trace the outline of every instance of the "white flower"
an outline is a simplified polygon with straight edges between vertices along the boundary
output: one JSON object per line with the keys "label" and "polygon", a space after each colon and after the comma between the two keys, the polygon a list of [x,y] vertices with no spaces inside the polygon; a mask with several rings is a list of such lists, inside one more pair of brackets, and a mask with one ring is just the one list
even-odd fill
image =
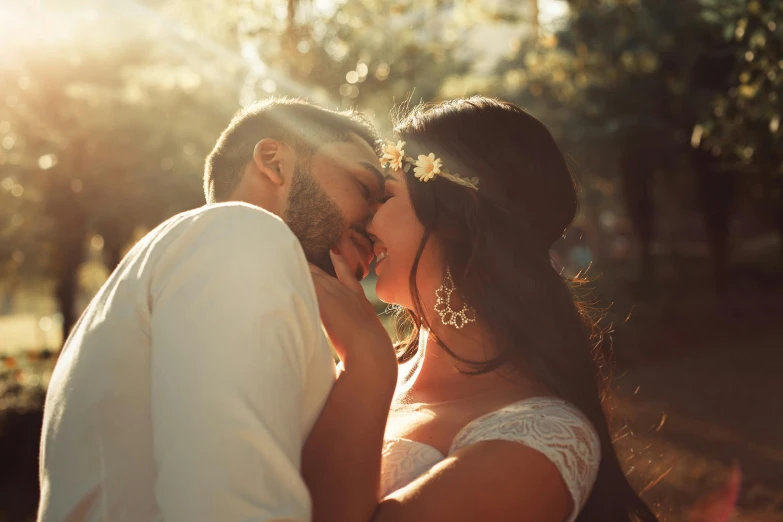
{"label": "white flower", "polygon": [[403,148],[406,142],[398,141],[396,145],[390,142],[385,145],[383,152],[384,152],[381,161],[382,165],[384,166],[388,165],[391,169],[396,170],[401,169],[404,156],[404,152]]}
{"label": "white flower", "polygon": [[440,173],[441,160],[439,158],[435,158],[434,153],[431,153],[427,156],[419,154],[414,171],[415,176],[421,181],[425,182],[430,180]]}

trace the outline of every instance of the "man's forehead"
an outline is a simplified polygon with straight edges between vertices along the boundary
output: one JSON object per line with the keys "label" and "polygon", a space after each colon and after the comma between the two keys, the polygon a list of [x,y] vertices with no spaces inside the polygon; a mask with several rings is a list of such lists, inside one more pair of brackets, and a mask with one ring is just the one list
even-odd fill
{"label": "man's forehead", "polygon": [[380,168],[380,161],[373,147],[355,133],[350,133],[347,139],[326,144],[317,150],[314,157],[320,156],[334,162],[341,163],[349,163],[356,164],[362,162],[368,162],[374,165],[375,167]]}

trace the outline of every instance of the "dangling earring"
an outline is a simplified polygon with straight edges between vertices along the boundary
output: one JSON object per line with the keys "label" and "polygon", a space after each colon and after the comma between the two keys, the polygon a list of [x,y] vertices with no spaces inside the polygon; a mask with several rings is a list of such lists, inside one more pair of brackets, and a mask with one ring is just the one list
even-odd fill
{"label": "dangling earring", "polygon": [[436,291],[436,298],[435,309],[444,325],[452,326],[457,329],[461,329],[467,324],[475,321],[475,310],[464,303],[460,311],[454,311],[451,307],[451,296],[455,289],[455,285],[449,268],[447,267],[444,279],[441,285]]}

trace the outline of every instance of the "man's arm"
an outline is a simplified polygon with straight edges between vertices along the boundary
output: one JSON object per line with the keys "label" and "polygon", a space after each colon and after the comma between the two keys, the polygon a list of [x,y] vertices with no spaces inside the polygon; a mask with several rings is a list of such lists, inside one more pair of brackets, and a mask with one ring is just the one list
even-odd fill
{"label": "man's arm", "polygon": [[308,279],[309,271],[294,237],[281,223],[269,222],[272,218],[245,207],[228,207],[208,212],[192,225],[196,238],[183,237],[173,243],[162,260],[152,298],[152,420],[157,473],[156,496],[164,521],[238,521],[309,520],[310,500],[299,470],[302,443],[301,404],[305,367],[319,328],[317,305]]}

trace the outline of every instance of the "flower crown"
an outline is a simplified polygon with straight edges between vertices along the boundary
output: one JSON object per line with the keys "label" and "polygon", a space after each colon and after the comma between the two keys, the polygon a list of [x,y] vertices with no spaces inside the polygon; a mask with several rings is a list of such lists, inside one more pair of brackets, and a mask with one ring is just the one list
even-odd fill
{"label": "flower crown", "polygon": [[427,155],[419,155],[415,161],[411,156],[406,156],[403,148],[406,142],[398,141],[396,145],[389,141],[384,147],[381,159],[381,165],[384,167],[389,167],[393,169],[403,169],[404,172],[408,173],[412,165],[414,165],[414,176],[424,183],[433,179],[437,176],[474,190],[478,190],[479,179],[477,177],[469,178],[450,173],[443,169],[441,159],[435,157],[434,152]]}

